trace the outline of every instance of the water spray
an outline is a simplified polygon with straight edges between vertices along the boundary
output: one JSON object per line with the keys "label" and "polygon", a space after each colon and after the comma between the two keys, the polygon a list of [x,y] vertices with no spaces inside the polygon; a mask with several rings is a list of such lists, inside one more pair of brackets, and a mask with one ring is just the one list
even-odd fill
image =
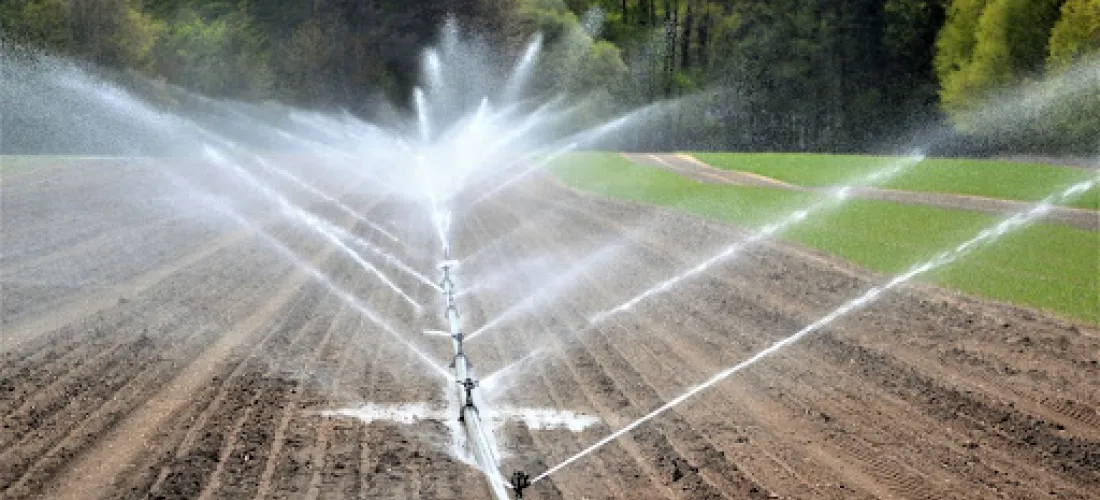
{"label": "water spray", "polygon": [[379,269],[364,259],[360,255],[345,244],[336,234],[335,226],[294,205],[285,197],[257,178],[251,173],[212,147],[206,146],[204,150],[205,157],[220,165],[228,168],[271,201],[275,202],[286,215],[305,223],[309,227],[345,253],[364,269],[372,273],[419,312],[422,307]]}
{"label": "water spray", "polygon": [[346,214],[354,218],[355,220],[364,224],[371,229],[380,233],[391,241],[400,243],[400,240],[395,236],[349,207],[339,200],[325,193],[296,176],[290,172],[280,168],[261,158],[256,157],[255,161],[269,171],[292,182],[297,186],[318,197],[332,204]]}
{"label": "water spray", "polygon": [[741,362],[716,374],[706,381],[691,388],[682,394],[539,475],[529,482],[534,484],[602,447],[627,433],[729,377],[798,342],[810,334],[827,326],[844,316],[874,302],[885,292],[908,282],[919,275],[951,263],[983,244],[987,244],[1010,232],[1024,228],[1051,210],[1055,205],[1072,199],[1100,184],[1100,174],[1092,179],[1075,184],[1060,192],[1046,198],[1028,210],[1017,213],[988,228],[953,248],[942,252],[931,259],[913,266],[907,271],[893,278],[885,284],[874,287],[797,332],[774,343]]}
{"label": "water spray", "polygon": [[205,204],[225,215],[239,225],[259,236],[281,254],[285,256],[298,267],[322,284],[342,301],[361,315],[375,324],[384,332],[409,349],[430,369],[430,373],[449,379],[450,373],[425,352],[402,336],[396,329],[377,313],[352,294],[341,288],[319,269],[312,264],[302,259],[292,250],[266,231],[251,222],[216,198],[207,195],[203,196]]}
{"label": "water spray", "polygon": [[616,314],[629,310],[642,301],[671,289],[681,282],[701,273],[714,265],[735,257],[752,245],[762,242],[791,228],[803,221],[813,214],[837,207],[851,196],[852,185],[867,185],[886,181],[924,160],[924,156],[918,152],[897,161],[886,169],[877,170],[852,184],[828,190],[827,197],[804,208],[790,213],[773,223],[768,224],[750,236],[730,245],[720,252],[682,273],[657,284],[615,307],[595,314],[589,320],[590,325],[595,325]]}

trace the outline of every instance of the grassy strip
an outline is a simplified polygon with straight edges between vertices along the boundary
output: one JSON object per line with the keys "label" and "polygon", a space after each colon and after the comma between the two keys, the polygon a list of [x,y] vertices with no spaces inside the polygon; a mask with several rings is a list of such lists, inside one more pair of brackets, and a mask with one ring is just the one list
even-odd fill
{"label": "grassy strip", "polygon": [[[1039,223],[1011,234],[925,276],[923,280],[979,296],[1040,308],[1100,325],[1100,308],[1096,307],[1100,289],[1100,273],[1096,273],[1100,255],[1100,234],[1059,225]],[[838,208],[812,216],[783,235],[785,239],[841,257],[876,272],[894,274],[974,236],[978,231],[998,221],[997,217],[974,212],[853,199]],[[551,173],[572,187],[607,196],[668,207],[751,228],[758,228],[812,202],[817,195],[772,189],[702,184],[667,171],[635,164],[612,153],[579,153],[550,166]]]}
{"label": "grassy strip", "polygon": [[52,157],[24,156],[4,155],[0,155],[0,173],[7,175],[18,173],[38,167],[49,164],[49,161],[43,158],[48,158],[53,159],[56,163],[56,158]]}
{"label": "grassy strip", "polygon": [[98,157],[50,155],[0,155],[0,174],[7,175],[11,175],[37,169],[61,165],[74,164],[81,161],[96,160],[102,159]]}
{"label": "grassy strip", "polygon": [[[984,160],[929,158],[880,186],[888,188],[916,191],[953,193],[1015,200],[1036,201],[1051,193],[1097,174],[1076,168],[1037,164]],[[756,173],[794,184],[809,186],[841,185],[863,177],[899,160],[894,157],[844,155],[763,153],[759,154],[725,153],[694,153],[695,157],[715,167]],[[1068,205],[1077,208],[1100,209],[1100,189],[1095,189]]]}

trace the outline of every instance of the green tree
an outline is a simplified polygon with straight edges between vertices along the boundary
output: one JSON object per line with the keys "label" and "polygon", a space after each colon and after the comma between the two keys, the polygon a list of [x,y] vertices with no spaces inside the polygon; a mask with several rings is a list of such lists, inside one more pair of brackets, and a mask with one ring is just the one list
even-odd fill
{"label": "green tree", "polygon": [[1061,9],[1061,16],[1051,32],[1047,62],[1049,72],[1059,85],[1057,92],[1062,96],[1052,113],[1050,123],[1046,124],[1045,138],[1054,144],[1077,153],[1094,155],[1100,151],[1100,103],[1100,0],[1068,0]]}
{"label": "green tree", "polygon": [[74,48],[75,44],[70,26],[71,16],[67,8],[68,0],[16,0],[0,6],[0,12],[3,16],[3,30],[6,38],[64,53],[70,53]]}
{"label": "green tree", "polygon": [[991,92],[1040,75],[1044,65],[1050,31],[1058,17],[1060,0],[956,0],[949,11],[948,21],[938,41],[937,70],[942,85],[941,98],[945,110],[956,118],[983,102],[984,98]]}
{"label": "green tree", "polygon": [[88,60],[116,69],[130,68],[149,71],[153,46],[163,26],[140,9],[140,3],[130,0],[15,0],[0,7],[0,22],[3,26],[4,36],[15,41]]}
{"label": "green tree", "polygon": [[1052,29],[1049,45],[1048,66],[1052,68],[1064,68],[1075,62],[1100,53],[1100,1],[1094,0],[1067,0],[1061,10],[1061,16]]}
{"label": "green tree", "polygon": [[241,97],[261,97],[267,95],[274,78],[268,62],[263,35],[252,27],[251,19],[242,12],[236,11],[211,19],[205,18],[193,9],[184,9],[176,14],[175,19],[166,27],[164,35],[158,41],[156,49],[156,71],[169,81],[207,95]]}
{"label": "green tree", "polygon": [[953,0],[948,8],[946,21],[936,41],[935,69],[941,85],[940,95],[943,106],[949,113],[961,110],[969,99],[972,89],[976,86],[973,82],[972,62],[977,44],[977,33],[982,14],[986,7],[992,0]]}
{"label": "green tree", "polygon": [[328,83],[323,76],[328,73],[334,48],[328,44],[323,29],[318,21],[308,21],[296,29],[287,47],[283,68],[283,74],[288,85],[284,86],[284,90],[294,101],[314,103],[320,102],[328,93]]}

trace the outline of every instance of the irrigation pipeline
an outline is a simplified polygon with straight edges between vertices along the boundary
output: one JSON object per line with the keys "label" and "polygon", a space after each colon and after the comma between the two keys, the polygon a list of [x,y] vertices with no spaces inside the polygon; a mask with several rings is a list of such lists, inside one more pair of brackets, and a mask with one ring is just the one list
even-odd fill
{"label": "irrigation pipeline", "polygon": [[443,276],[440,287],[446,299],[445,315],[448,320],[454,355],[451,366],[454,370],[459,400],[461,405],[458,418],[464,428],[466,441],[477,465],[486,477],[491,495],[494,500],[510,500],[509,487],[499,471],[499,461],[488,432],[484,426],[473,393],[480,383],[471,374],[470,363],[463,349],[463,335],[461,331],[460,316],[455,300],[456,290],[451,273],[457,262],[452,260],[447,260],[441,265]]}

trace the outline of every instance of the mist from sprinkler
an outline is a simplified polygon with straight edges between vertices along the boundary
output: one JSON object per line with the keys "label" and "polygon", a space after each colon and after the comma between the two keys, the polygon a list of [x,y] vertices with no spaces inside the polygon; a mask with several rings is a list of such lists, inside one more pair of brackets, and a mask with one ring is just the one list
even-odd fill
{"label": "mist from sprinkler", "polygon": [[546,349],[540,348],[530,352],[518,360],[512,362],[499,369],[487,376],[482,377],[481,384],[487,394],[492,395],[501,391],[501,388],[507,384],[513,374],[518,373],[520,369],[530,362],[540,358],[546,354]]}
{"label": "mist from sprinkler", "polygon": [[206,207],[217,211],[247,230],[258,236],[297,267],[308,274],[349,307],[373,323],[389,336],[412,351],[416,356],[434,375],[438,375],[449,381],[452,377],[451,373],[420,348],[408,340],[380,315],[355,296],[337,285],[317,267],[303,259],[282,242],[228,206],[222,200],[197,192]]}
{"label": "mist from sprinkler", "polygon": [[[378,269],[341,241],[334,233],[335,226],[313,215],[298,207],[229,157],[228,153],[211,146],[208,142],[216,142],[236,152],[245,154],[267,170],[282,172],[282,177],[294,179],[298,185],[328,201],[335,202],[346,212],[354,213],[350,208],[291,174],[284,172],[268,162],[195,122],[183,117],[158,111],[141,102],[126,92],[114,86],[91,79],[76,70],[62,73],[57,77],[61,85],[68,90],[82,94],[121,115],[147,125],[153,132],[165,135],[176,136],[191,134],[200,138],[204,157],[243,180],[256,192],[279,206],[283,213],[292,219],[310,228],[351,257],[363,268],[373,273],[384,283],[418,310],[420,306]],[[374,223],[355,213],[357,219],[377,228]],[[393,234],[385,233],[392,238]]]}
{"label": "mist from sprinkler", "polygon": [[530,176],[557,160],[574,151],[584,145],[616,131],[647,114],[673,104],[666,102],[660,102],[636,109],[611,120],[580,132],[559,141],[555,144],[541,149],[533,154],[526,155],[523,161],[516,163],[522,166],[519,171],[508,176],[492,188],[487,190],[470,205],[475,205],[493,197],[513,184]]}
{"label": "mist from sprinkler", "polygon": [[589,272],[593,268],[604,267],[610,260],[616,258],[622,249],[621,245],[606,245],[596,252],[591,253],[579,262],[572,266],[563,274],[559,273],[548,280],[543,281],[535,292],[527,296],[487,322],[480,328],[467,336],[465,340],[470,341],[484,334],[493,330],[503,324],[531,311],[575,285],[584,274]]}
{"label": "mist from sprinkler", "polygon": [[828,326],[839,319],[874,302],[886,292],[908,282],[919,275],[952,263],[982,245],[991,244],[1006,234],[1024,228],[1049,212],[1057,204],[1070,201],[1100,184],[1100,174],[1091,179],[1077,183],[1040,201],[1028,210],[1016,213],[981,231],[971,238],[943,252],[928,260],[911,267],[905,272],[894,277],[884,284],[872,288],[795,333],[776,342],[741,362],[716,374],[709,379],[693,387],[654,410],[611,434],[534,478],[531,483],[536,483],[678,405],[729,377],[798,342],[807,336]]}
{"label": "mist from sprinkler", "polygon": [[341,237],[352,242],[352,244],[358,247],[363,248],[376,255],[395,267],[408,274],[422,283],[437,290],[440,286],[423,274],[413,269],[407,264],[392,254],[384,251],[364,239],[338,227],[334,226],[333,227]]}
{"label": "mist from sprinkler", "polygon": [[[505,284],[510,283],[522,276],[532,273],[541,272],[552,265],[549,256],[540,256],[519,260],[503,269],[493,269],[491,274],[475,276],[471,285],[462,287],[455,297],[460,298],[477,295],[489,291],[500,290]],[[463,261],[468,263],[473,260],[468,258]]]}
{"label": "mist from sprinkler", "polygon": [[336,235],[334,230],[335,226],[294,205],[288,199],[260,180],[241,166],[208,144],[204,149],[204,157],[220,165],[228,168],[269,200],[277,204],[284,214],[302,223],[307,227],[313,230],[354,260],[360,267],[372,273],[382,282],[418,311],[422,309],[421,305],[413,299],[380,270],[348,246]]}
{"label": "mist from sprinkler", "polygon": [[351,217],[358,222],[362,223],[374,231],[379,233],[394,242],[401,242],[398,238],[383,228],[354,210],[341,201],[332,196],[325,193],[301,179],[285,169],[279,168],[262,158],[255,157],[254,160],[268,171],[290,181],[296,186],[305,190],[313,195],[326,201],[335,206],[342,212]]}

